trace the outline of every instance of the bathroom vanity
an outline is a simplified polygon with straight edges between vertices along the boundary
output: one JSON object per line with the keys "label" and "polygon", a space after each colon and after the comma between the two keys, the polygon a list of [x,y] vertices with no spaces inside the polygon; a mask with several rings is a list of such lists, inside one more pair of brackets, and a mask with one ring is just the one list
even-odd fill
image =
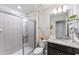
{"label": "bathroom vanity", "polygon": [[78,15],[74,15],[72,14],[73,12],[71,14],[72,9],[69,9],[65,12],[63,12],[55,14],[54,13],[50,14],[50,32],[49,39],[47,41],[48,45],[47,43],[48,50],[47,48],[48,52],[48,55],[74,55],[79,54],[79,22]]}
{"label": "bathroom vanity", "polygon": [[71,42],[61,40],[49,39],[48,39],[47,43],[48,41],[48,53],[46,54],[51,55],[75,55],[79,54],[79,43]]}

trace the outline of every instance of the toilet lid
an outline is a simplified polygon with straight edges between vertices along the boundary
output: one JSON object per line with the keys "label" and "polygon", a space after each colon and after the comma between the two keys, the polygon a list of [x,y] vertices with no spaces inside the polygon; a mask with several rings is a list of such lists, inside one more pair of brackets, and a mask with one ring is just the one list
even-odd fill
{"label": "toilet lid", "polygon": [[34,54],[38,54],[42,52],[43,50],[44,49],[39,47],[37,48],[33,51]]}

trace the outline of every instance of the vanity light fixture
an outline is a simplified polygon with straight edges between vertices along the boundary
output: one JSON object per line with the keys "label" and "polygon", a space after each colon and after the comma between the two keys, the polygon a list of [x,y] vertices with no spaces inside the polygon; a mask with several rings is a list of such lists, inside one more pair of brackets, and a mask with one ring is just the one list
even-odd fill
{"label": "vanity light fixture", "polygon": [[61,13],[62,12],[62,8],[60,7],[58,7],[58,13]]}
{"label": "vanity light fixture", "polygon": [[62,9],[63,12],[66,12],[68,8],[67,7],[65,4]]}
{"label": "vanity light fixture", "polygon": [[64,6],[60,7],[57,8],[53,10],[53,14],[61,13],[62,12],[66,12],[68,8],[65,4]]}
{"label": "vanity light fixture", "polygon": [[54,9],[53,12],[55,14],[57,14],[57,9]]}

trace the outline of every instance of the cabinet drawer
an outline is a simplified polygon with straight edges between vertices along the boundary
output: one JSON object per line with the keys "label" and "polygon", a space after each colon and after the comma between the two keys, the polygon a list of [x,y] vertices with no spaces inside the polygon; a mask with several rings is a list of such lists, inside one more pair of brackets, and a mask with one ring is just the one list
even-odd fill
{"label": "cabinet drawer", "polygon": [[58,55],[58,50],[50,48],[48,48],[48,55]]}

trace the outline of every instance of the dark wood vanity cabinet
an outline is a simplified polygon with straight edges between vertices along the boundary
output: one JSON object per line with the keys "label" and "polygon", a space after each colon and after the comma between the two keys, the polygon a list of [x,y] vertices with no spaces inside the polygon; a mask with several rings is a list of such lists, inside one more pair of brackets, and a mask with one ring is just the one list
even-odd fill
{"label": "dark wood vanity cabinet", "polygon": [[48,55],[72,55],[79,54],[79,49],[74,48],[66,46],[53,43],[48,42]]}

